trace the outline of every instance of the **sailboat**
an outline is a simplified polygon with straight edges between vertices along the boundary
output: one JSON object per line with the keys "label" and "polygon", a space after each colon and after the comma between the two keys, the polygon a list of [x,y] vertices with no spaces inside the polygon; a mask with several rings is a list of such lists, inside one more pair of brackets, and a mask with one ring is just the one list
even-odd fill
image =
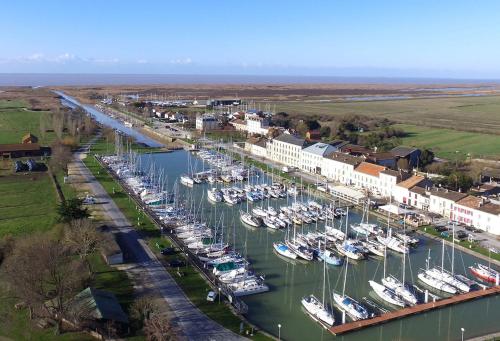
{"label": "sailboat", "polygon": [[313,295],[309,295],[302,298],[301,302],[306,311],[311,318],[321,324],[324,328],[328,328],[334,325],[335,320],[333,315],[325,304],[325,297],[326,275],[326,261],[323,266],[323,280],[322,301],[321,301]]}
{"label": "sailboat", "polygon": [[[406,305],[403,299],[399,297],[393,289],[387,287],[383,284],[381,284],[372,280],[368,280],[369,284],[377,295],[382,299],[390,304],[402,307]],[[384,257],[384,269],[383,278],[387,277],[386,276],[386,261],[387,257]]]}
{"label": "sailboat", "polygon": [[346,313],[355,321],[365,319],[369,317],[369,312],[364,306],[354,299],[346,295],[345,296],[345,291],[347,276],[348,266],[349,262],[349,258],[347,258],[346,265],[344,280],[342,295],[333,292],[333,298],[336,304],[342,312]]}
{"label": "sailboat", "polygon": [[427,266],[425,270],[421,270],[418,274],[418,279],[427,285],[435,289],[451,294],[456,294],[457,291],[456,288],[448,284],[442,280],[433,276],[432,276],[428,273],[429,269],[430,253],[430,248],[429,250],[429,255],[426,261]]}

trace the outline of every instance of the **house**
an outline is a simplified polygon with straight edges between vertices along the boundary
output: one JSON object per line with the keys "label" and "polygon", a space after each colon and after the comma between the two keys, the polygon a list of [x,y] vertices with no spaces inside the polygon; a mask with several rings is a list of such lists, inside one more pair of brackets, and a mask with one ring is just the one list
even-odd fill
{"label": "house", "polygon": [[430,192],[425,188],[417,185],[409,189],[409,195],[412,199],[412,205],[417,208],[421,210],[427,211],[429,210],[430,202]]}
{"label": "house", "polygon": [[22,143],[20,144],[0,144],[0,157],[7,158],[34,157],[33,156],[47,155],[51,152],[49,148],[43,148],[37,143]]}
{"label": "house", "polygon": [[397,159],[398,168],[402,168],[408,170],[410,170],[417,167],[420,159],[421,152],[418,148],[399,146],[394,148],[389,152]]}
{"label": "house", "polygon": [[359,156],[365,156],[369,155],[372,151],[369,149],[365,147],[354,144],[347,143],[349,144],[345,144],[340,147],[340,152],[345,153],[352,155]]}
{"label": "house", "polygon": [[237,131],[247,131],[247,125],[246,121],[239,119],[235,119],[229,122],[229,124],[233,126]]}
{"label": "house", "polygon": [[384,197],[388,197],[389,198],[393,196],[394,191],[395,187],[398,183],[402,181],[404,174],[400,172],[389,169],[385,169],[379,173],[380,194]]}
{"label": "house", "polygon": [[353,184],[354,169],[362,162],[363,162],[363,158],[358,157],[338,152],[334,152],[324,156],[322,160],[321,175],[325,176],[327,179],[339,182],[346,185],[350,185]]}
{"label": "house", "polygon": [[308,130],[306,133],[306,139],[310,141],[320,141],[321,139],[321,134],[319,130]]}
{"label": "house", "polygon": [[436,213],[448,219],[453,219],[452,214],[455,203],[467,196],[467,194],[457,192],[442,188],[433,188],[430,190],[429,211],[433,213]]}
{"label": "house", "polygon": [[110,232],[104,232],[104,242],[102,243],[101,254],[108,265],[112,265],[121,264],[124,262],[123,253],[120,247],[115,238],[114,234]]}
{"label": "house", "polygon": [[252,137],[245,141],[245,150],[252,154],[253,155],[261,157],[267,157],[267,148],[266,150],[267,139],[265,138]]}
{"label": "house", "polygon": [[482,171],[481,174],[481,181],[484,182],[500,182],[500,169],[496,168],[485,167]]}
{"label": "house", "polygon": [[366,161],[370,162],[386,167],[394,169],[396,169],[396,159],[393,154],[386,152],[370,152],[367,156]]}
{"label": "house", "polygon": [[217,120],[214,115],[207,114],[203,114],[196,117],[196,129],[200,131],[206,131],[218,129],[219,125]]}
{"label": "house", "polygon": [[487,184],[482,184],[478,186],[471,189],[471,190],[479,195],[488,197],[489,196],[495,196],[500,194],[500,185],[495,183],[485,183]]}
{"label": "house", "polygon": [[30,133],[29,133],[24,136],[23,135],[22,142],[24,144],[34,144],[38,143],[38,138],[32,134]]}
{"label": "house", "polygon": [[415,203],[416,202],[415,198],[411,194],[409,190],[416,186],[424,187],[426,186],[431,186],[432,184],[422,176],[417,175],[413,175],[397,184],[394,189],[393,194],[395,201],[409,206],[416,206]]}
{"label": "house", "polygon": [[330,154],[337,149],[329,144],[318,142],[307,147],[301,150],[300,157],[300,169],[307,172],[317,174],[322,174],[323,157]]}
{"label": "house", "polygon": [[299,168],[300,164],[301,150],[307,145],[306,140],[286,132],[267,142],[267,154],[268,158],[272,160],[291,167],[295,167]]}
{"label": "house", "polygon": [[353,173],[354,177],[354,184],[358,187],[360,187],[376,193],[380,191],[380,187],[379,176],[382,171],[386,169],[385,167],[363,161],[355,168]]}
{"label": "house", "polygon": [[483,230],[496,235],[500,235],[500,205],[493,203],[481,198],[470,195],[468,195],[457,202],[454,206],[451,218],[452,220],[462,224]]}
{"label": "house", "polygon": [[269,125],[270,121],[268,117],[263,117],[257,114],[246,114],[245,117],[246,125],[246,129],[249,134],[254,135],[267,135],[269,129]]}
{"label": "house", "polygon": [[82,327],[97,331],[102,334],[106,333],[107,329],[112,325],[119,331],[126,331],[129,322],[127,316],[120,305],[116,297],[113,293],[89,287],[79,293],[69,301],[68,307],[69,315],[74,316],[74,322]]}

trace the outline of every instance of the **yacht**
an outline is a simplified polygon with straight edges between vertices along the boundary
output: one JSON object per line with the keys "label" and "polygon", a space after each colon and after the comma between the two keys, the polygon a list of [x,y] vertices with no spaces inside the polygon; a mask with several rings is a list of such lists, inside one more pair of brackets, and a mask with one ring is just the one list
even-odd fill
{"label": "yacht", "polygon": [[193,178],[187,175],[182,175],[180,178],[181,183],[188,186],[192,186],[194,185],[194,181]]}
{"label": "yacht", "polygon": [[381,244],[386,246],[387,248],[397,252],[400,253],[408,254],[410,249],[406,246],[398,239],[390,236],[384,237],[380,235],[377,235],[377,239]]}
{"label": "yacht", "polygon": [[215,188],[213,188],[208,190],[207,189],[207,194],[208,200],[209,200],[216,203],[224,201],[223,200],[223,196],[222,192]]}
{"label": "yacht", "polygon": [[400,297],[406,302],[411,305],[415,305],[419,302],[416,296],[410,289],[406,284],[404,284],[399,280],[390,274],[389,276],[385,277],[381,280],[383,285],[392,290]]}
{"label": "yacht", "polygon": [[326,251],[320,251],[319,254],[319,258],[325,262],[330,265],[334,265],[338,266],[342,264],[342,259],[336,256],[329,250],[324,250]]}
{"label": "yacht", "polygon": [[252,214],[244,212],[245,211],[240,211],[240,217],[241,221],[250,226],[255,227],[259,227],[261,226],[261,222],[259,218],[253,216]]}
{"label": "yacht", "polygon": [[363,252],[362,254],[359,250],[359,249],[347,242],[343,242],[345,243],[337,243],[335,244],[340,254],[341,254],[351,259],[356,260],[360,260],[364,258]]}
{"label": "yacht", "polygon": [[382,299],[387,302],[394,305],[398,306],[403,307],[406,305],[405,303],[393,290],[388,288],[384,285],[378,283],[374,281],[370,280],[369,284],[377,295]]}
{"label": "yacht", "polygon": [[463,292],[469,292],[471,287],[467,284],[459,280],[454,276],[443,269],[433,268],[426,271],[428,275],[443,281],[448,284],[454,287]]}
{"label": "yacht", "polygon": [[456,288],[448,284],[442,280],[436,278],[430,275],[424,270],[424,271],[419,272],[418,277],[418,279],[427,285],[435,289],[451,294],[456,294],[457,291]]}
{"label": "yacht", "polygon": [[367,319],[369,316],[368,310],[362,305],[358,302],[352,298],[346,295],[341,295],[334,292],[333,297],[335,302],[340,309],[344,311],[355,321],[365,319]]}
{"label": "yacht", "polygon": [[273,243],[273,246],[276,252],[281,255],[287,258],[294,259],[298,258],[297,257],[297,254],[291,251],[286,244],[278,242],[277,243]]}
{"label": "yacht", "polygon": [[486,266],[482,264],[476,264],[474,265],[469,267],[469,269],[473,275],[482,280],[486,282],[495,284],[499,283],[500,279],[500,273],[497,271]]}
{"label": "yacht", "polygon": [[228,286],[235,296],[237,297],[255,294],[261,293],[269,291],[269,287],[261,280],[255,277],[248,279],[235,283],[229,284]]}
{"label": "yacht", "polygon": [[252,213],[257,216],[262,217],[267,217],[267,212],[263,209],[260,207],[255,207],[252,209]]}
{"label": "yacht", "polygon": [[328,310],[326,306],[322,303],[313,295],[308,295],[310,296],[303,297],[301,301],[302,305],[311,318],[321,324],[326,328],[333,326],[335,320],[333,314]]}

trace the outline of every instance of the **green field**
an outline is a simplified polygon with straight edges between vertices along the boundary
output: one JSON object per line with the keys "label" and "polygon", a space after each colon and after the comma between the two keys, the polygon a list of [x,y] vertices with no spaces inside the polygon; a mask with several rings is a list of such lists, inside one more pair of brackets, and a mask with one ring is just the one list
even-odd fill
{"label": "green field", "polygon": [[435,128],[430,128],[412,125],[398,124],[394,126],[400,128],[407,132],[408,136],[401,139],[403,145],[421,148],[427,148],[433,150],[436,156],[452,160],[459,159],[465,159],[468,154],[473,158],[492,158],[500,156],[500,136],[494,135]]}
{"label": "green field", "polygon": [[500,134],[500,96],[486,96],[482,97],[458,97],[378,101],[325,102],[313,101],[275,101],[277,111],[284,111],[290,114],[313,114],[320,115],[324,121],[329,116],[342,116],[348,114],[357,114],[369,116],[385,117],[399,123],[414,124],[430,127],[435,127],[477,132],[483,132],[495,134]]}
{"label": "green field", "polygon": [[55,189],[47,173],[33,173],[28,175],[19,174],[0,177],[0,237],[9,234],[16,236],[31,233],[37,231],[47,231],[52,228],[56,222],[57,218],[56,208],[57,204]]}
{"label": "green field", "polygon": [[22,102],[16,101],[8,101],[2,100],[0,103],[0,144],[9,143],[21,143],[22,137],[29,132],[30,132],[39,138],[39,143],[46,145],[53,141],[55,137],[54,132],[47,132],[44,136],[40,136],[40,116],[44,113],[39,111],[33,111],[27,110]]}

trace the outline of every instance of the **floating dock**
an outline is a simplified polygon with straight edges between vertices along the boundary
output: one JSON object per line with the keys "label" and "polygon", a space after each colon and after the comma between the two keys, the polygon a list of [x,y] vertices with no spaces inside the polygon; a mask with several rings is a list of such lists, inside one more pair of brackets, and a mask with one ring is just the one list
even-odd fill
{"label": "floating dock", "polygon": [[486,289],[474,291],[468,293],[457,295],[444,299],[438,301],[420,304],[410,307],[397,310],[382,314],[379,316],[369,319],[351,322],[333,326],[329,330],[333,335],[338,335],[359,330],[373,326],[393,321],[394,320],[403,318],[425,312],[476,299],[489,296],[500,294],[500,286],[495,286]]}

